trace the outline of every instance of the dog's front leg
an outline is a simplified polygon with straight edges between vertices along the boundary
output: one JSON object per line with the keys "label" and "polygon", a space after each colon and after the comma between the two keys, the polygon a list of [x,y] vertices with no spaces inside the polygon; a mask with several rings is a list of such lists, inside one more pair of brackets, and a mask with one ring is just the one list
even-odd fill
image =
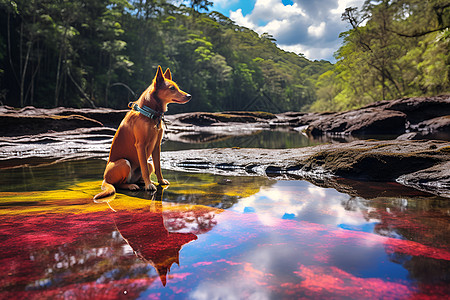
{"label": "dog's front leg", "polygon": [[160,159],[161,145],[160,143],[157,143],[152,153],[152,158],[154,165],[155,173],[157,177],[159,185],[168,185],[170,184],[169,181],[165,180],[162,175],[160,163]]}
{"label": "dog's front leg", "polygon": [[147,154],[146,147],[144,144],[140,143],[136,143],[135,147],[136,147],[137,152],[141,171],[142,177],[144,181],[145,186],[145,190],[152,190],[150,191],[156,190],[156,186],[151,183],[150,176],[149,167],[147,161],[148,157]]}

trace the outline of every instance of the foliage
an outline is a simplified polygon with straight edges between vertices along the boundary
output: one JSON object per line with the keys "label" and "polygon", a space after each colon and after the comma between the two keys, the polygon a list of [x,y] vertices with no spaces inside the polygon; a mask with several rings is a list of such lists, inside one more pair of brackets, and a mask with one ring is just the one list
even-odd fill
{"label": "foliage", "polygon": [[450,1],[446,0],[423,1],[419,0],[384,0],[382,1],[367,1],[360,11],[356,8],[347,8],[341,19],[349,22],[352,27],[349,31],[342,33],[343,45],[335,54],[337,62],[333,70],[326,72],[320,76],[316,84],[317,92],[317,100],[309,109],[316,111],[353,109],[375,101],[427,94],[431,95],[450,92],[450,30]]}
{"label": "foliage", "polygon": [[[282,51],[274,44],[275,40],[268,34],[259,35],[251,30],[236,25],[233,21],[217,12],[207,12],[213,2],[191,0],[188,6],[183,5],[175,6],[173,1],[159,0],[94,0],[90,1],[46,0],[0,0],[0,78],[3,103],[15,106],[33,105],[42,107],[67,106],[79,107],[90,106],[106,106],[118,108],[125,108],[129,100],[135,99],[151,82],[157,66],[170,67],[175,79],[182,88],[193,95],[193,101],[183,107],[171,106],[171,112],[191,110],[217,111],[246,109],[272,111],[300,110],[316,100],[315,86],[318,76],[333,67],[329,62],[308,60],[301,55]],[[433,73],[432,66],[425,63],[421,67],[429,73],[428,80]]]}
{"label": "foliage", "polygon": [[175,1],[159,0],[73,0],[0,0],[0,103],[21,107],[31,105],[43,107],[70,106],[74,107],[99,106],[123,108],[150,84],[158,65],[171,68],[174,77],[181,87],[193,95],[193,101],[183,106],[171,106],[171,112],[192,111],[255,110],[275,112],[310,109],[316,111],[353,109],[379,100],[408,96],[440,94],[450,91],[450,51],[450,0],[391,0],[373,1],[367,0],[361,9],[348,7],[341,18],[351,25],[351,29],[341,34],[343,45],[335,54],[337,62],[334,66],[325,61],[310,61],[301,55],[286,52],[276,47],[275,40],[268,32],[260,35],[249,29],[237,25],[230,19],[217,12],[208,12],[213,2],[202,0],[185,1],[186,5],[174,5]]}

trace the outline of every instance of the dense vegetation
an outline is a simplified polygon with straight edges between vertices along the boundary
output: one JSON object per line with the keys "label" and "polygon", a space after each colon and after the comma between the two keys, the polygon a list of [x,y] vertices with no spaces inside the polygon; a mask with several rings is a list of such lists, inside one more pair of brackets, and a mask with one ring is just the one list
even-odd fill
{"label": "dense vegetation", "polygon": [[70,106],[76,107],[99,106],[125,108],[129,100],[135,99],[150,83],[158,65],[171,68],[175,79],[182,88],[194,96],[193,101],[182,107],[172,105],[171,112],[184,111],[260,110],[274,112],[293,110],[341,110],[359,107],[373,101],[418,95],[450,92],[450,59],[449,48],[450,0],[395,0],[367,1],[361,10],[349,7],[342,16],[353,27],[342,35],[344,45],[335,53],[337,61],[335,65],[325,61],[311,61],[302,56],[278,49],[271,34],[259,35],[252,30],[236,25],[233,21],[217,12],[207,12],[212,3],[206,0],[191,0],[189,5],[174,5],[177,1],[163,0],[0,0],[0,103],[20,107],[31,105],[43,107]]}
{"label": "dense vegetation", "polygon": [[157,0],[148,1],[138,0],[70,0],[20,0],[10,1],[0,0],[0,58],[2,102],[14,106],[34,105],[47,107],[60,106],[103,106],[123,108],[150,84],[158,65],[171,68],[175,79],[182,88],[194,96],[194,101],[182,107],[172,106],[171,111],[179,109],[213,111],[246,109],[272,111],[300,110],[315,100],[315,84],[319,75],[333,67],[326,61],[312,62],[300,55],[283,51],[276,46],[272,37],[267,34],[259,35],[253,31],[235,24],[228,18],[217,12],[207,13],[210,1],[190,1],[191,6],[173,5],[173,1]]}
{"label": "dense vegetation", "polygon": [[342,110],[356,108],[372,102],[384,99],[395,99],[407,96],[432,95],[450,92],[450,0],[383,0],[381,1],[366,1],[361,10],[354,8],[347,8],[341,18],[351,24],[352,29],[341,34],[344,39],[343,45],[335,54],[337,61],[333,69],[328,71],[321,75],[317,83],[317,92],[318,100],[311,106],[311,110]]}

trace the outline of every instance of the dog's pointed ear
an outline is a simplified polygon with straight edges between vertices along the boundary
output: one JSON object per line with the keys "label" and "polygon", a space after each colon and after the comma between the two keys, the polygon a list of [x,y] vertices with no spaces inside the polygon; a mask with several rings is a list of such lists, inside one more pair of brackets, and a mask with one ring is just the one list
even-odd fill
{"label": "dog's pointed ear", "polygon": [[168,67],[164,73],[164,77],[169,80],[172,80],[172,76],[171,72],[169,68]]}
{"label": "dog's pointed ear", "polygon": [[154,80],[155,82],[155,86],[157,87],[161,87],[164,83],[164,75],[163,75],[161,66],[158,66],[157,72]]}

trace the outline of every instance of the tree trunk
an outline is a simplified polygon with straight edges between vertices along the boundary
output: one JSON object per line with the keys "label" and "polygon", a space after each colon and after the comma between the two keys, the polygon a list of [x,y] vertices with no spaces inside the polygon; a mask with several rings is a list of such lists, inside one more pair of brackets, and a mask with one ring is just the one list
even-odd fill
{"label": "tree trunk", "polygon": [[11,67],[12,73],[14,74],[14,78],[15,78],[18,84],[19,84],[19,80],[15,70],[14,65],[12,60],[11,51],[11,37],[10,18],[10,13],[8,13],[7,18],[7,41],[9,62]]}
{"label": "tree trunk", "polygon": [[95,104],[93,102],[85,93],[81,87],[80,87],[72,76],[70,72],[70,69],[67,69],[67,74],[68,76],[71,80],[75,86],[79,91],[82,95],[85,100],[89,103],[92,108],[96,108]]}
{"label": "tree trunk", "polygon": [[[56,77],[54,103],[55,107],[57,107],[59,103],[59,96],[61,84],[61,68],[63,52],[64,52],[65,52],[65,42],[67,31],[67,26],[65,26],[65,28],[63,36],[61,39],[61,44],[58,59],[57,72]],[[64,53],[64,57],[65,57],[65,53]]]}
{"label": "tree trunk", "polygon": [[111,53],[109,53],[109,64],[107,74],[107,80],[105,92],[105,99],[104,103],[105,107],[108,107],[108,102],[109,90],[111,79],[111,70],[112,66],[111,59]]}
{"label": "tree trunk", "polygon": [[32,46],[32,42],[30,40],[28,47],[24,65],[23,70],[21,70],[21,74],[20,93],[20,106],[23,107],[24,105],[24,97],[25,81],[27,70],[28,64]]}

